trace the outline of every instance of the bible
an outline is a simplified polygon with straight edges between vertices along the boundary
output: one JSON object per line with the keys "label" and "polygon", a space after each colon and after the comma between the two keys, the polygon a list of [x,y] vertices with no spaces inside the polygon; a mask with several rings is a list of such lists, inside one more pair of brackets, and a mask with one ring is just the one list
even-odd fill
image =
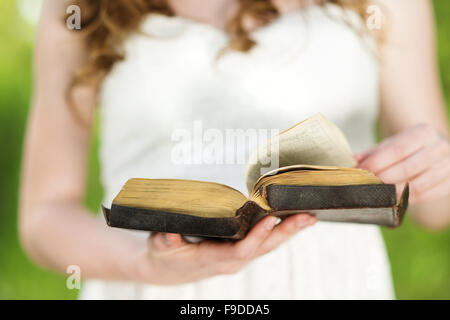
{"label": "bible", "polygon": [[[156,179],[134,178],[128,180],[114,199],[110,208],[102,207],[107,224],[111,227],[173,233],[196,236],[241,239],[261,219],[267,215],[271,215],[283,218],[292,214],[305,213],[316,216],[318,220],[336,222],[375,224],[383,226],[396,227],[400,225],[408,204],[408,184],[400,196],[396,194],[395,185],[385,184],[371,172],[354,168],[356,164],[348,142],[343,134],[336,125],[321,115],[317,114],[271,138],[252,153],[246,167],[245,179],[249,195],[247,196],[228,186],[213,182],[173,179]],[[264,165],[260,155],[265,153],[278,159],[279,167],[264,173]]]}

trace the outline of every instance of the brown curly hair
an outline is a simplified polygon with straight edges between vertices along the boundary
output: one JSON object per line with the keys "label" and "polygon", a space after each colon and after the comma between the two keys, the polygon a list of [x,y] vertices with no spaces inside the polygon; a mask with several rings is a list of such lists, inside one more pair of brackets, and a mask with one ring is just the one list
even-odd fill
{"label": "brown curly hair", "polygon": [[[171,16],[175,15],[167,0],[74,0],[68,2],[80,6],[82,13],[82,27],[80,31],[84,36],[84,43],[89,57],[87,63],[74,73],[71,86],[68,92],[68,98],[71,102],[71,92],[74,87],[81,85],[99,85],[116,62],[124,59],[124,54],[121,49],[121,45],[130,33],[138,31],[141,22],[148,13],[156,13]],[[245,28],[243,21],[249,17],[253,19],[259,27],[265,25],[277,18],[280,14],[272,0],[239,0],[240,7],[238,11],[225,28],[229,36],[229,43],[227,49],[242,51],[248,51],[256,44]],[[367,0],[316,0],[317,4],[322,6],[328,3],[332,3],[357,12],[361,17],[366,18]],[[74,112],[73,103],[69,103]]]}

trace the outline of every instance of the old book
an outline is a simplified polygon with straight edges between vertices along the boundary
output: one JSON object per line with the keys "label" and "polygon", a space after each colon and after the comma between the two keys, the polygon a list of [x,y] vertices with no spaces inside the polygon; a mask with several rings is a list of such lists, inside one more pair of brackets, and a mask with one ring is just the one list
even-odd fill
{"label": "old book", "polygon": [[[281,218],[297,213],[306,213],[316,216],[319,220],[341,222],[364,223],[395,227],[399,226],[406,209],[408,200],[408,185],[400,197],[396,196],[395,185],[385,184],[371,172],[353,168],[356,164],[347,140],[335,124],[318,114],[284,131],[261,146],[252,154],[247,165],[245,178],[249,194],[248,197],[231,187],[217,183],[201,181],[169,179],[151,179],[135,178],[128,180],[113,201],[110,209],[102,206],[107,224],[113,227],[175,233],[189,235],[238,239],[243,238],[250,228],[266,215],[273,215]],[[279,159],[279,168],[263,173],[264,166],[260,156],[264,152],[274,159]]]}

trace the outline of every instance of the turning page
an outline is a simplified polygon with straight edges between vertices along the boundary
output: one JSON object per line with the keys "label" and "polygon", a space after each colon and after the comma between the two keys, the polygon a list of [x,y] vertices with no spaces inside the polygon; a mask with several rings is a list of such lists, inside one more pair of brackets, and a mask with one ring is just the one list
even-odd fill
{"label": "turning page", "polygon": [[354,167],[356,163],[349,144],[341,130],[332,122],[319,113],[282,132],[277,136],[271,138],[252,153],[247,164],[245,175],[247,189],[250,194],[256,181],[264,174],[275,169],[287,166],[300,164],[305,165],[316,165],[344,167]]}

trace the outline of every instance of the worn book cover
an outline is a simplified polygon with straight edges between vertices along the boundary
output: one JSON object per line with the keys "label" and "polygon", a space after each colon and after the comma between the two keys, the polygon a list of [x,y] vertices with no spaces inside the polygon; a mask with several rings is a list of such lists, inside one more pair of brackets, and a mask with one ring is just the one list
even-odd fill
{"label": "worn book cover", "polygon": [[[273,215],[281,218],[298,213],[306,213],[316,216],[318,220],[339,222],[376,224],[395,228],[400,225],[407,206],[408,198],[408,185],[402,195],[396,195],[395,185],[385,184],[371,172],[353,168],[356,164],[349,145],[345,137],[336,125],[322,115],[318,114],[282,132],[262,145],[251,155],[246,168],[245,179],[248,191],[248,196],[228,186],[211,182],[190,180],[133,178],[127,181],[109,208],[102,206],[107,224],[112,227],[175,233],[199,236],[241,239],[253,225],[266,215]],[[277,152],[276,156],[279,161],[279,168],[262,174],[263,165],[260,160],[260,154],[273,152]]]}

